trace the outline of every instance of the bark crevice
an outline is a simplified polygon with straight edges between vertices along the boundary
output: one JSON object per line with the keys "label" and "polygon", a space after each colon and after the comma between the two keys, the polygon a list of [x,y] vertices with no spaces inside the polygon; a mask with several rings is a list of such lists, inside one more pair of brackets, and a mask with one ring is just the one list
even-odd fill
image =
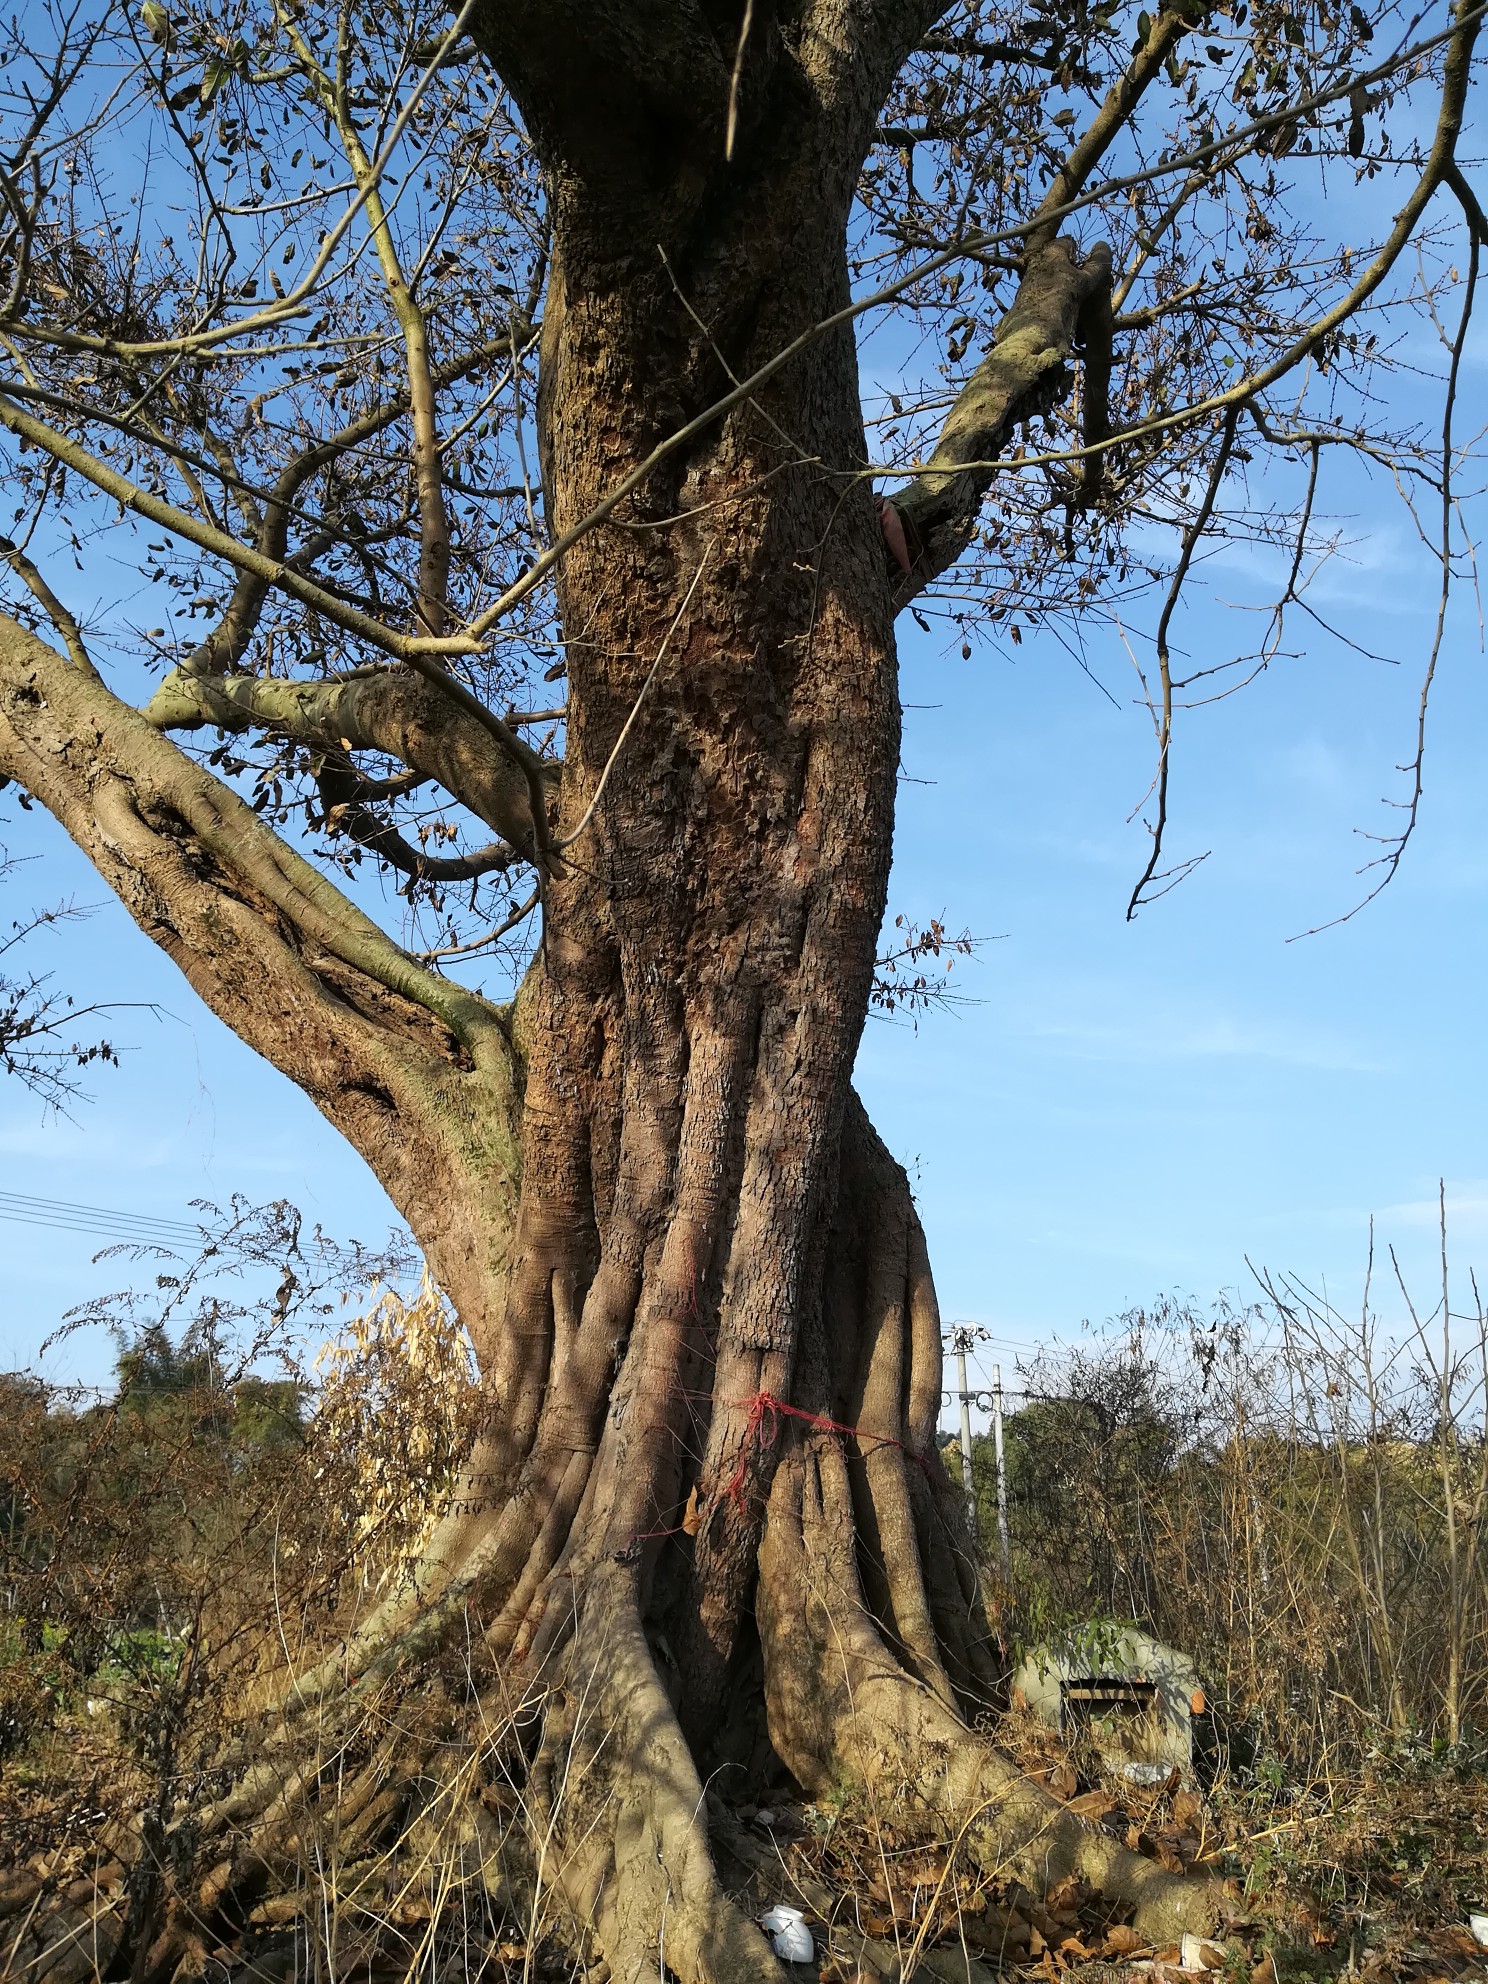
{"label": "bark crevice", "polygon": [[[854,343],[848,326],[817,338],[606,521],[575,536],[555,574],[570,689],[555,841],[585,826],[574,854],[545,877],[543,962],[510,1016],[409,959],[163,733],[163,726],[268,724],[317,748],[384,750],[434,777],[522,846],[522,781],[465,703],[391,670],[340,685],[173,678],[143,717],[16,628],[0,622],[0,764],[52,809],[216,1010],[347,1130],[404,1213],[477,1342],[482,1422],[454,1501],[421,1562],[337,1653],[289,1687],[281,1718],[199,1826],[206,1884],[176,1897],[179,1932],[337,1824],[362,1848],[423,1824],[470,1771],[499,1767],[518,1794],[530,1878],[555,1881],[572,1924],[624,1980],[773,1984],[774,1959],[720,1885],[707,1840],[701,1775],[739,1677],[755,1688],[727,1743],[782,1760],[813,1793],[852,1777],[952,1814],[983,1801],[989,1855],[1000,1838],[1031,1878],[1067,1861],[1155,1908],[1154,1875],[1100,1854],[969,1730],[995,1698],[998,1671],[961,1510],[936,1454],[941,1334],[924,1240],[906,1183],[850,1090],[886,901],[900,745],[899,681],[881,527],[857,468],[865,455]],[[747,117],[777,89],[789,119],[769,136],[779,169],[718,157],[730,64],[700,8],[486,4],[474,18],[543,152],[554,229],[537,409],[548,525],[557,541],[592,517],[662,436],[716,397],[719,340],[752,373],[847,302],[845,214],[877,111],[876,69],[924,27],[922,6],[818,0],[790,24],[763,9]],[[982,451],[1060,379],[1081,298],[1104,274],[1058,241],[1032,256],[1019,301],[924,483],[921,538],[947,553],[981,497]],[[407,1738],[395,1753],[368,1733],[385,1690]],[[68,763],[69,741],[88,734],[92,776]],[[598,92],[578,116],[575,58]],[[169,1941],[141,1974],[168,1976]]]}

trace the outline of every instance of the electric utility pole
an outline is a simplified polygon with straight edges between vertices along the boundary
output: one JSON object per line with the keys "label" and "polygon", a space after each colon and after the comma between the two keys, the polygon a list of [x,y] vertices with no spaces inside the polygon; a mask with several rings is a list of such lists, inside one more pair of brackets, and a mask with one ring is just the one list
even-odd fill
{"label": "electric utility pole", "polygon": [[1005,1579],[1010,1574],[1010,1542],[1008,1522],[1002,1387],[1000,1365],[995,1365],[992,1391],[974,1390],[968,1384],[966,1356],[978,1341],[990,1341],[989,1332],[977,1325],[963,1322],[952,1325],[945,1342],[955,1357],[958,1383],[953,1395],[959,1403],[961,1470],[970,1528],[974,1537],[978,1534],[977,1508],[972,1463],[971,1405],[990,1412],[992,1419],[1000,1555]]}
{"label": "electric utility pole", "polygon": [[960,1444],[962,1479],[972,1533],[977,1532],[977,1512],[972,1465],[972,1439],[970,1409],[972,1395],[968,1389],[966,1356],[975,1341],[987,1333],[972,1325],[960,1322],[952,1326],[950,1344],[957,1360],[958,1392],[960,1411]]}
{"label": "electric utility pole", "polygon": [[1001,1371],[999,1362],[993,1368],[992,1413],[1000,1552],[1005,1582],[1010,1578],[1010,1544],[1007,1505],[1007,1492]]}

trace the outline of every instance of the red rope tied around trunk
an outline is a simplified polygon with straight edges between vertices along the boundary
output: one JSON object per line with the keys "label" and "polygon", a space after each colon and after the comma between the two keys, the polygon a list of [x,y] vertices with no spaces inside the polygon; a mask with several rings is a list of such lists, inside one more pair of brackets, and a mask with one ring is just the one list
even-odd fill
{"label": "red rope tied around trunk", "polygon": [[[763,1390],[747,1401],[748,1416],[736,1468],[721,1492],[742,1514],[752,1446],[767,1450],[778,1439],[781,1416],[798,1420],[813,1429],[851,1438],[856,1442],[897,1448],[929,1475],[926,1457],[892,1435],[871,1432],[795,1406]],[[630,1565],[638,1561],[644,1542],[695,1533],[700,1525],[695,1519],[675,1527],[639,1533],[614,1556],[617,1562]],[[746,1401],[726,1401],[731,1405],[742,1406]]]}
{"label": "red rope tied around trunk", "polygon": [[893,1447],[904,1453],[922,1468],[927,1468],[924,1458],[903,1442],[889,1435],[871,1432],[795,1406],[761,1390],[748,1401],[748,1417],[738,1460],[733,1474],[723,1489],[723,1494],[742,1511],[752,1447],[756,1442],[761,1451],[773,1446],[778,1437],[780,1418],[784,1416],[801,1421],[814,1430],[850,1437],[855,1441]]}

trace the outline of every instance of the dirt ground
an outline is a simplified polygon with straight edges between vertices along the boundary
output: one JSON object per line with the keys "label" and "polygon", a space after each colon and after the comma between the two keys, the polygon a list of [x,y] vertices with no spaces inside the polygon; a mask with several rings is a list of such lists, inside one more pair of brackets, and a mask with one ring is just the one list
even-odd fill
{"label": "dirt ground", "polygon": [[[756,1915],[781,1902],[799,1907],[813,1933],[816,1961],[793,1974],[825,1984],[985,1984],[997,1977],[1172,1983],[1204,1974],[1259,1984],[1301,1984],[1301,1980],[1488,1980],[1488,1955],[1467,1929],[1467,1911],[1488,1892],[1488,1775],[1439,1761],[1381,1764],[1348,1780],[1301,1789],[1222,1777],[1205,1790],[1178,1778],[1147,1788],[1110,1776],[1027,1720],[1010,1719],[999,1733],[1031,1772],[1088,1818],[1173,1870],[1201,1866],[1226,1878],[1227,1918],[1211,1944],[1148,1948],[1109,1907],[1067,1883],[1041,1899],[975,1869],[953,1841],[927,1835],[910,1809],[871,1811],[847,1789],[834,1803],[801,1804],[784,1785],[741,1804],[710,1794],[710,1820],[723,1872]],[[425,1842],[422,1863],[404,1847],[331,1894],[311,1876],[298,1894],[267,1899],[229,1940],[198,1951],[191,1974],[223,1984],[273,1979],[502,1979],[504,1984],[607,1984],[602,1966],[587,1966],[555,1926],[541,1896],[504,1894],[485,1868],[462,1882]],[[145,1784],[118,1731],[70,1717],[0,1767],[0,1977],[64,1978],[74,1984],[111,1974],[125,1887],[114,1814],[139,1804]],[[498,1821],[503,1797],[493,1789],[486,1802]],[[57,1969],[59,1935],[72,1945]]]}

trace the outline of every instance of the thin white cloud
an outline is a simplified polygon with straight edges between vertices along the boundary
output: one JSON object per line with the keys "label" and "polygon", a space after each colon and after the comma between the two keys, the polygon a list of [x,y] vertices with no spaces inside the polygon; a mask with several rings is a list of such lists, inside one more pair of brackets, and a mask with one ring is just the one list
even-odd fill
{"label": "thin white cloud", "polygon": [[1330,800],[1351,796],[1358,782],[1356,771],[1338,748],[1319,737],[1300,738],[1279,752],[1276,761],[1279,772],[1285,781],[1317,798]]}
{"label": "thin white cloud", "polygon": [[1107,1061],[1148,1062],[1214,1060],[1250,1060],[1330,1071],[1379,1073],[1380,1064],[1361,1053],[1356,1046],[1336,1036],[1304,1028],[1245,1021],[1220,1012],[1196,1018],[1156,1020],[1141,1023],[1079,1020],[1036,1021],[1027,1029],[1030,1037],[1059,1045],[1078,1058]]}
{"label": "thin white cloud", "polygon": [[[1446,1189],[1445,1210],[1449,1244],[1455,1239],[1488,1236],[1488,1180],[1467,1180]],[[1436,1193],[1421,1198],[1402,1201],[1380,1208],[1375,1217],[1377,1233],[1395,1227],[1437,1230],[1441,1219],[1441,1202]]]}
{"label": "thin white cloud", "polygon": [[0,1124],[0,1156],[36,1162],[77,1175],[79,1167],[102,1172],[166,1168],[180,1163],[180,1139],[167,1134],[155,1139],[143,1138],[121,1126],[39,1118],[34,1121],[19,1120]]}

